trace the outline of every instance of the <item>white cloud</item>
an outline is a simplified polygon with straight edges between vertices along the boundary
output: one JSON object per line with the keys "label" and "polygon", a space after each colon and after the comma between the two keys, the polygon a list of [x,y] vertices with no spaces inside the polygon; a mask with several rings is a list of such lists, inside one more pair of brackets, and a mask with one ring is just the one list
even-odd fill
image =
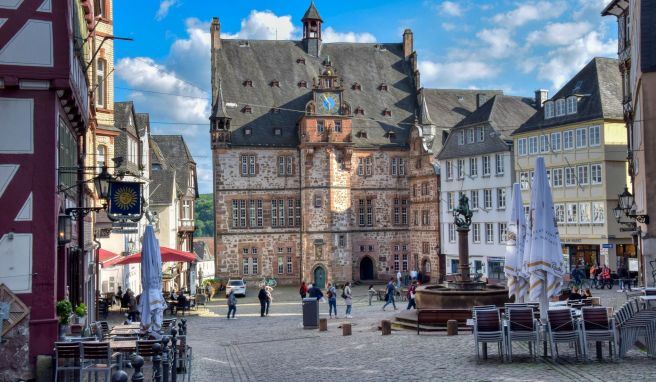
{"label": "white cloud", "polygon": [[204,90],[209,88],[211,72],[210,69],[210,41],[209,24],[202,22],[194,18],[186,20],[186,25],[187,37],[178,39],[174,41],[171,47],[168,59],[166,61],[167,66],[183,79],[193,83]]}
{"label": "white cloud", "polygon": [[481,52],[476,52],[476,55],[483,53],[486,56],[494,58],[505,58],[512,54],[517,45],[512,38],[509,30],[501,28],[494,29],[484,29],[478,32],[476,35],[484,44],[481,48]]}
{"label": "white cloud", "polygon": [[444,15],[457,17],[462,16],[463,12],[463,11],[459,4],[455,2],[451,1],[444,1],[439,7],[440,13]]}
{"label": "white cloud", "polygon": [[596,31],[592,31],[587,34],[579,38],[567,45],[558,48],[548,53],[545,61],[538,60],[536,65],[538,79],[550,81],[552,86],[553,90],[557,90],[564,84],[579,70],[594,57],[598,56],[615,57],[617,48],[617,41],[613,39],[604,41],[600,34]]}
{"label": "white cloud", "polygon": [[593,25],[588,22],[566,22],[564,23],[553,23],[547,24],[544,30],[530,32],[527,37],[527,42],[532,45],[566,45],[578,39],[593,29]]}
{"label": "white cloud", "polygon": [[178,4],[180,2],[177,0],[162,0],[160,3],[158,10],[155,16],[155,19],[159,21],[163,19],[168,15],[169,9],[173,6]]}
{"label": "white cloud", "polygon": [[287,15],[283,16],[278,16],[270,11],[262,11],[252,10],[247,19],[241,20],[241,27],[240,31],[234,34],[226,33],[222,33],[221,37],[235,39],[240,38],[244,39],[279,40],[293,40],[296,29],[292,23],[291,16]]}
{"label": "white cloud", "polygon": [[443,23],[442,22],[441,27],[446,31],[451,31],[455,30],[456,26],[457,25],[450,23],[445,23],[447,22]]}
{"label": "white cloud", "polygon": [[345,32],[337,32],[331,27],[327,27],[322,32],[322,41],[326,43],[335,42],[346,42],[369,43],[376,42],[375,36],[370,33],[364,32],[365,33]]}
{"label": "white cloud", "polygon": [[499,13],[493,17],[493,21],[503,27],[508,28],[513,28],[521,26],[532,21],[545,20],[558,17],[567,9],[566,3],[562,1],[537,1],[539,2],[525,3],[521,4],[516,8],[511,11],[504,13]]}
{"label": "white cloud", "polygon": [[442,88],[447,87],[464,86],[466,82],[492,78],[498,74],[499,70],[498,68],[480,61],[452,61],[443,63],[430,61],[419,61],[419,69],[422,75],[422,80],[426,82],[426,85],[439,87]]}

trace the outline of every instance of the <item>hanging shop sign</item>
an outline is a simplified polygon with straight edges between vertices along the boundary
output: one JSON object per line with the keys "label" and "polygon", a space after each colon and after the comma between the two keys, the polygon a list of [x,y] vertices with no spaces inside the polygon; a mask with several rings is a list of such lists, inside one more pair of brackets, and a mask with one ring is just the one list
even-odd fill
{"label": "hanging shop sign", "polygon": [[139,221],[143,213],[142,182],[110,182],[109,195],[108,217],[112,220],[126,220]]}

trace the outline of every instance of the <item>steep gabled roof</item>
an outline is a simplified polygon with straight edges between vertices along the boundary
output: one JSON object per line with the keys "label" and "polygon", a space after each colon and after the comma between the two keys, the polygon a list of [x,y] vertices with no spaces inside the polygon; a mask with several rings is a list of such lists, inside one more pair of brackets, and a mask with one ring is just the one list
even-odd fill
{"label": "steep gabled roof", "polygon": [[150,127],[149,114],[147,113],[135,113],[135,122],[139,136],[142,137],[149,131],[150,131]]}
{"label": "steep gabled roof", "polygon": [[545,119],[544,114],[544,107],[512,134],[517,134],[574,123],[603,118],[621,120],[623,119],[621,78],[617,60],[597,57],[593,59],[557,92],[549,101],[554,101],[574,95],[578,96],[577,113]]}
{"label": "steep gabled roof", "polygon": [[[178,190],[185,193],[188,188],[189,180],[191,169],[196,166],[193,158],[182,136],[178,135],[152,135],[151,137],[156,144],[163,158],[165,158],[167,164],[170,168],[175,170],[175,177]],[[194,192],[196,197],[199,195],[196,180],[194,183],[196,187]]]}
{"label": "steep gabled roof", "polygon": [[150,191],[150,198],[149,203],[153,205],[169,205],[173,201],[176,178],[175,180],[176,172],[174,168],[170,167],[159,147],[152,137],[149,142],[150,152],[150,157],[151,169],[149,173],[151,182],[149,187]]}
{"label": "steep gabled roof", "polygon": [[134,174],[138,174],[141,160],[140,156],[136,153],[136,158],[128,158],[128,149],[127,145],[128,135],[137,141],[139,138],[139,133],[136,126],[137,122],[132,100],[124,102],[116,102],[114,105],[114,119],[116,129],[121,132],[116,138],[114,148],[114,157],[123,157],[119,170],[126,170]]}
{"label": "steep gabled roof", "polygon": [[313,1],[312,1],[309,7],[305,13],[302,19],[302,21],[309,20],[318,20],[323,21],[320,16],[317,9],[316,8]]}
{"label": "steep gabled roof", "polygon": [[425,98],[428,111],[430,114],[430,121],[426,122],[422,121],[422,123],[431,123],[441,127],[450,128],[455,126],[477,109],[477,95],[484,94],[488,99],[498,94],[503,94],[502,90],[475,90],[453,89],[429,89],[423,88],[422,92]]}

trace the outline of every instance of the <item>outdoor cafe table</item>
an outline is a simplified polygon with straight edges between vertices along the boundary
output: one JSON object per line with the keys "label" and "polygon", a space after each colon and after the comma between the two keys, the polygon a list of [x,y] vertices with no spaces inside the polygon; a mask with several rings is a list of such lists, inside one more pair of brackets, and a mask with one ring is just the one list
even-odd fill
{"label": "outdoor cafe table", "polygon": [[651,307],[651,305],[652,301],[656,301],[656,295],[648,295],[644,296],[639,296],[639,298],[643,301],[650,307]]}
{"label": "outdoor cafe table", "polygon": [[113,351],[123,353],[131,353],[136,351],[137,345],[136,346],[137,341],[135,340],[122,340],[120,341],[110,340],[110,347]]}

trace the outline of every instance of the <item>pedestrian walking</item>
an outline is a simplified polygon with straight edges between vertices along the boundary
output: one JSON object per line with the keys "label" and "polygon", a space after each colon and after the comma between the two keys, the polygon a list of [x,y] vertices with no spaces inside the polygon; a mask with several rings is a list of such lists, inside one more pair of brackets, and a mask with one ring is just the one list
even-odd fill
{"label": "pedestrian walking", "polygon": [[335,319],[336,317],[337,319],[336,300],[336,290],[335,283],[331,283],[333,284],[329,284],[327,295],[329,306],[329,315],[331,319],[334,310]]}
{"label": "pedestrian walking", "polygon": [[345,300],[346,310],[346,318],[352,318],[352,302],[351,287],[351,283],[347,282],[344,287],[343,293],[342,296]]}
{"label": "pedestrian walking", "polygon": [[384,311],[386,306],[390,304],[392,304],[394,308],[394,310],[397,310],[395,303],[394,297],[395,293],[394,280],[395,279],[391,278],[386,287],[386,303],[383,305],[382,310]]}
{"label": "pedestrian walking", "polygon": [[269,309],[272,302],[272,294],[273,288],[270,286],[265,286],[266,298],[266,305],[265,314],[267,317],[269,313]]}
{"label": "pedestrian walking", "polygon": [[375,289],[373,284],[369,286],[368,293],[369,306],[373,305],[372,304],[372,299],[377,293]]}
{"label": "pedestrian walking", "polygon": [[589,272],[589,287],[595,287],[596,285],[596,279],[597,269],[595,265],[594,264],[590,267]]}
{"label": "pedestrian walking", "polygon": [[406,309],[408,310],[412,308],[416,309],[416,302],[415,298],[416,288],[416,281],[413,281],[411,285],[409,286],[407,294],[408,304]]}
{"label": "pedestrian walking", "polygon": [[305,281],[302,281],[299,291],[300,294],[302,299],[306,298],[308,292],[308,288],[306,285]]}
{"label": "pedestrian walking", "polygon": [[308,294],[309,298],[317,298],[315,299],[320,300],[323,298],[323,294],[320,288],[319,288],[314,285],[310,284],[310,286],[308,290]]}
{"label": "pedestrian walking", "polygon": [[258,299],[260,303],[260,307],[261,317],[264,317],[265,315],[266,310],[267,306],[267,294],[265,289],[265,285],[262,285],[258,294]]}
{"label": "pedestrian walking", "polygon": [[232,312],[232,318],[235,319],[237,300],[233,290],[231,290],[227,298],[228,310],[227,318],[229,319],[231,318],[230,316]]}
{"label": "pedestrian walking", "polygon": [[401,282],[402,274],[400,270],[398,270],[396,275],[397,279],[397,285],[396,283],[397,288],[401,288]]}

